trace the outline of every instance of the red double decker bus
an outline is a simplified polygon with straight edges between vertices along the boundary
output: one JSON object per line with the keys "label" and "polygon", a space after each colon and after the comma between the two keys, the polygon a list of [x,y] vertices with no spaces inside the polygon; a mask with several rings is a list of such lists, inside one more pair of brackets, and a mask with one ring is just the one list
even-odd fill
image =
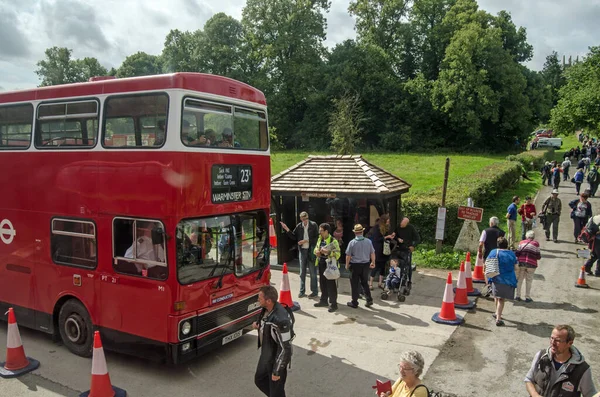
{"label": "red double decker bus", "polygon": [[166,75],[121,79],[108,79],[0,94],[0,183],[4,190],[0,198],[0,311],[14,307],[19,324],[59,336],[71,352],[83,356],[91,355],[93,330],[100,329],[106,348],[171,363],[182,362],[235,339],[245,332],[258,315],[257,290],[269,282],[268,212],[270,203],[270,165],[266,100],[260,91],[238,81],[214,75],[179,73]]}

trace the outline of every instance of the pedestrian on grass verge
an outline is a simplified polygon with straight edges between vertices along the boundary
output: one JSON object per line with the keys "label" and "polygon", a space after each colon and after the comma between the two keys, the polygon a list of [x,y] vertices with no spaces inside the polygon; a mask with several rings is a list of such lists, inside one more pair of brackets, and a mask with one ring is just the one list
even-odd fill
{"label": "pedestrian on grass verge", "polygon": [[398,366],[400,376],[392,387],[392,393],[381,393],[379,397],[427,397],[429,392],[426,386],[421,383],[420,377],[422,374],[424,367],[424,359],[421,354],[416,351],[409,351],[401,354]]}
{"label": "pedestrian on grass verge", "polygon": [[282,228],[286,231],[286,235],[290,238],[297,241],[299,252],[300,278],[300,285],[299,298],[306,296],[306,285],[305,283],[307,271],[309,272],[311,293],[308,298],[318,297],[317,274],[317,268],[313,266],[314,262],[313,252],[319,235],[318,227],[316,223],[309,220],[308,213],[303,211],[299,216],[301,222],[297,224],[292,232],[284,222],[281,223]]}
{"label": "pedestrian on grass verge", "polygon": [[581,194],[580,193],[581,184],[583,183],[584,179],[584,172],[582,168],[578,168],[572,180],[572,181],[575,185],[577,195]]}
{"label": "pedestrian on grass verge", "polygon": [[531,397],[568,397],[572,396],[593,397],[597,391],[594,385],[590,366],[585,360],[583,355],[573,344],[575,337],[575,332],[570,325],[556,325],[552,331],[549,347],[540,351],[535,355],[530,369],[525,378],[526,389]]}
{"label": "pedestrian on grass verge", "polygon": [[258,330],[258,346],[261,351],[255,375],[255,384],[267,397],[285,397],[285,385],[288,367],[291,360],[292,352],[291,342],[292,338],[293,320],[290,313],[277,301],[278,295],[277,290],[272,286],[264,286],[259,289],[258,301],[262,309],[258,322],[253,323],[253,328]]}
{"label": "pedestrian on grass verge", "polygon": [[[371,228],[370,232],[371,236],[370,237],[376,254],[375,268],[371,269],[369,283],[370,290],[374,290],[373,283],[374,279],[377,274],[379,278],[378,287],[383,289],[383,280],[385,273],[386,264],[389,258],[391,252],[390,245],[390,240],[393,239],[394,235],[388,235],[390,228],[390,220],[389,215],[383,214],[375,225]],[[384,253],[384,245],[387,244],[388,248],[387,254]]]}
{"label": "pedestrian on grass verge", "polygon": [[508,206],[507,211],[506,217],[508,221],[508,240],[509,248],[513,250],[516,249],[517,242],[516,229],[516,223],[518,211],[518,206],[521,199],[517,196],[513,196],[512,203]]}
{"label": "pedestrian on grass verge", "polygon": [[517,279],[518,281],[515,300],[517,301],[521,301],[521,289],[524,279],[526,283],[525,302],[529,303],[532,302],[531,295],[531,287],[533,279],[533,275],[538,266],[538,262],[541,258],[539,244],[535,239],[535,233],[533,230],[529,230],[526,234],[526,239],[520,242],[516,255],[519,265],[517,272]]}
{"label": "pedestrian on grass verge", "polygon": [[479,256],[485,260],[493,249],[497,248],[497,241],[500,236],[505,237],[505,232],[498,227],[499,222],[498,218],[494,216],[489,219],[489,228],[483,230],[480,238],[479,249]]}
{"label": "pedestrian on grass verge", "polygon": [[554,189],[549,197],[545,200],[541,211],[545,218],[544,225],[546,240],[549,241],[550,239],[550,227],[552,227],[552,234],[554,242],[558,242],[558,227],[560,219],[560,215],[562,210],[562,203],[558,196],[559,193],[557,189]]}
{"label": "pedestrian on grass verge", "polygon": [[580,199],[576,199],[569,202],[569,206],[572,210],[571,215],[574,225],[574,242],[576,243],[580,241],[579,236],[583,227],[587,224],[588,220],[592,217],[592,208],[591,204],[588,200],[588,194],[583,192],[580,196]]}
{"label": "pedestrian on grass verge", "polygon": [[324,273],[327,268],[327,261],[335,259],[336,263],[341,254],[338,241],[330,235],[330,225],[326,223],[322,223],[319,227],[320,235],[315,248],[314,252],[317,257],[315,265],[318,269],[319,278],[321,293],[320,301],[314,304],[315,307],[327,307],[329,302],[329,312],[334,312],[338,310],[337,299],[338,294],[337,287],[337,280],[331,280],[326,278]]}
{"label": "pedestrian on grass verge", "polygon": [[520,208],[518,212],[521,216],[522,222],[522,229],[521,240],[525,240],[525,235],[527,231],[532,230],[534,221],[537,213],[536,207],[533,203],[531,196],[526,196],[526,202]]}
{"label": "pedestrian on grass verge", "polygon": [[359,289],[359,285],[361,285],[366,298],[366,307],[372,306],[373,301],[369,287],[368,280],[370,269],[375,268],[375,251],[371,241],[363,236],[364,229],[361,224],[356,224],[352,230],[355,234],[355,238],[349,242],[346,252],[346,270],[351,270],[351,290],[352,300],[346,304],[350,307],[358,308]]}
{"label": "pedestrian on grass verge", "polygon": [[499,274],[494,277],[488,279],[488,282],[491,286],[492,295],[495,299],[496,311],[492,316],[496,319],[496,326],[505,326],[502,316],[506,299],[514,300],[515,289],[517,286],[517,280],[515,272],[515,266],[518,262],[514,252],[508,249],[508,241],[503,237],[499,237],[497,241],[497,248],[491,252],[487,260],[491,260],[496,257],[498,261]]}

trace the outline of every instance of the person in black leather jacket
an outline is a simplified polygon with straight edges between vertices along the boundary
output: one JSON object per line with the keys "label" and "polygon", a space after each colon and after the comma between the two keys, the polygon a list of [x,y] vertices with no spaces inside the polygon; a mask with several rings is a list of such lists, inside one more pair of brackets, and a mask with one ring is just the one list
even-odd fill
{"label": "person in black leather jacket", "polygon": [[255,384],[267,397],[285,397],[285,384],[287,376],[287,370],[290,363],[292,354],[293,322],[290,312],[277,302],[278,294],[276,289],[271,286],[262,286],[258,296],[259,303],[263,309],[257,322],[253,323],[253,328],[258,330],[258,346],[261,352],[255,375]]}

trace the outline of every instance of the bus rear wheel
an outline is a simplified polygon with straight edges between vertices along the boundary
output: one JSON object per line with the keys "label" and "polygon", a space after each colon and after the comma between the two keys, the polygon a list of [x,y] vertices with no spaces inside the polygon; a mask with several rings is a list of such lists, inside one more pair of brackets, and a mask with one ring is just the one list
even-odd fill
{"label": "bus rear wheel", "polygon": [[75,299],[70,299],[61,308],[59,314],[59,329],[62,341],[67,348],[73,353],[79,356],[86,357],[91,357],[93,344],[93,326],[89,315],[82,303]]}

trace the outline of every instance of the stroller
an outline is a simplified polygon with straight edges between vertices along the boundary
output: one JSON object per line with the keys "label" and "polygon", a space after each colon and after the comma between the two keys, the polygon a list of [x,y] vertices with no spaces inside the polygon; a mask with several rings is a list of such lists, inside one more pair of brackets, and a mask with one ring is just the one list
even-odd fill
{"label": "stroller", "polygon": [[410,251],[406,252],[401,252],[397,255],[391,258],[390,262],[395,261],[397,262],[397,266],[390,266],[389,273],[385,281],[385,289],[381,296],[381,300],[387,300],[391,294],[396,294],[398,302],[404,302],[406,298],[410,293],[412,287],[411,276],[412,256]]}

